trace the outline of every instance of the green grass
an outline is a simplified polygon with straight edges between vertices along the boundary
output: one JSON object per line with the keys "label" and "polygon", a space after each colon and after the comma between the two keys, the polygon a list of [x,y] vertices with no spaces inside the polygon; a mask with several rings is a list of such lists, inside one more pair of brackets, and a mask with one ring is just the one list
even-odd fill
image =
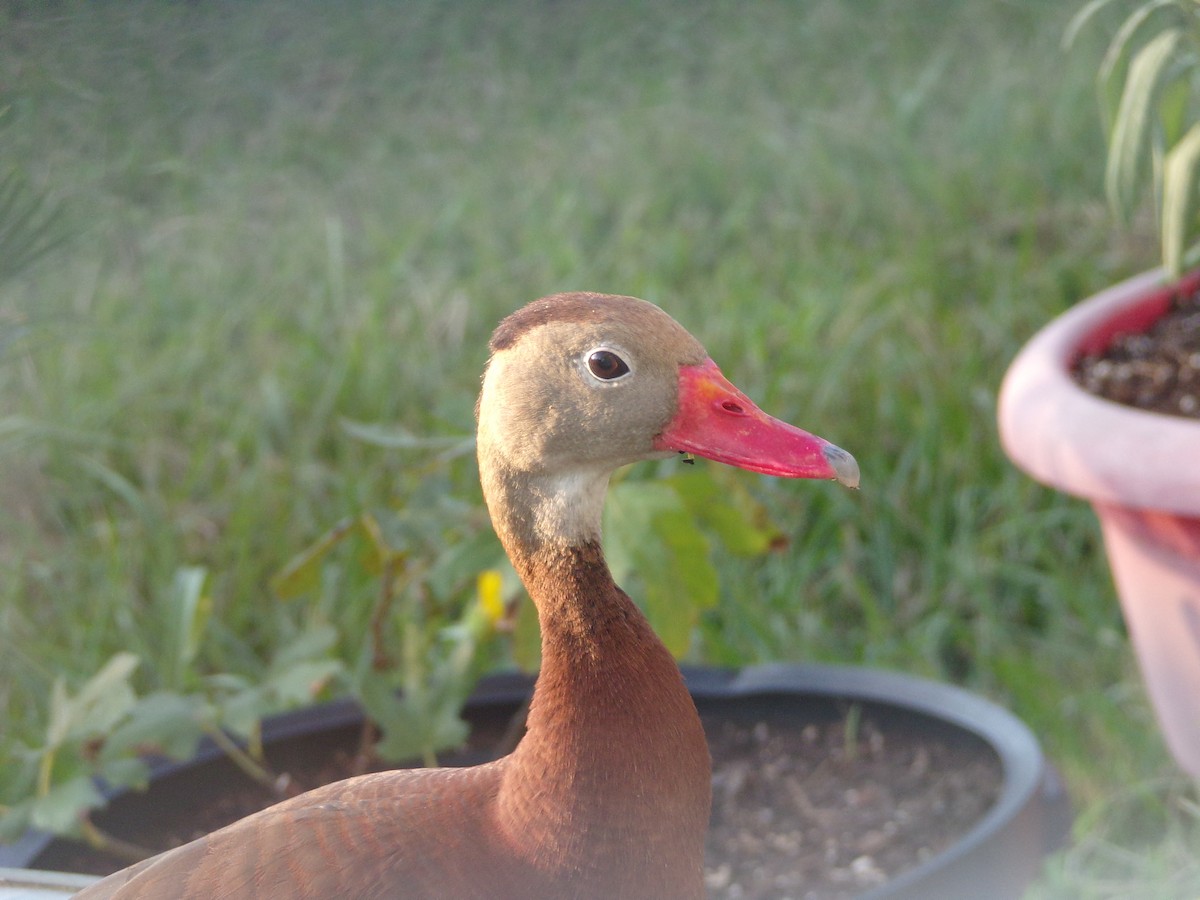
{"label": "green grass", "polygon": [[[1074,847],[1052,862],[1034,894],[1046,897],[1195,896],[1200,890],[1200,833],[1194,788],[1173,772],[1138,680],[1092,518],[1084,505],[1037,488],[1003,461],[993,427],[996,388],[1010,357],[1039,324],[1090,291],[1157,261],[1152,234],[1114,234],[1101,199],[1102,143],[1090,80],[1100,38],[1064,57],[1058,39],[1077,3],[1060,0],[762,3],[373,2],[99,2],[65,1],[0,10],[0,171],[14,164],[62,206],[72,241],[0,292],[0,695],[6,742],[39,734],[55,676],[77,685],[120,648],[141,655],[144,690],[168,681],[163,649],[172,579],[183,565],[207,567],[215,615],[196,668],[260,675],[271,652],[303,627],[305,607],[273,601],[266,582],[294,554],[347,514],[430,495],[428,455],[364,445],[340,426],[343,419],[402,426],[421,435],[467,434],[487,336],[500,316],[532,297],[573,287],[636,294],[661,304],[699,335],[728,374],[767,408],[851,449],[863,467],[862,493],[743,476],[791,538],[765,563],[721,559],[722,599],[696,637],[696,656],[721,663],[805,658],[883,666],[962,682],[1004,703],[1032,724],[1068,780],[1080,812]],[[436,491],[479,503],[469,460],[440,469]]]}

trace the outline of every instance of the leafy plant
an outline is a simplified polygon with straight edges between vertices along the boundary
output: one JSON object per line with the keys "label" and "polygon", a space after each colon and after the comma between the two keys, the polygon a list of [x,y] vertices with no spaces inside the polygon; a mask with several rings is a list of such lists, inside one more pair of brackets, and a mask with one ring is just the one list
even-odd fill
{"label": "leafy plant", "polygon": [[170,595],[169,651],[174,653],[162,670],[173,674],[172,685],[139,696],[133,678],[142,661],[132,653],[118,652],[74,692],[60,676],[52,687],[44,732],[40,744],[28,746],[8,745],[9,758],[0,769],[0,796],[10,799],[11,805],[0,806],[0,838],[11,839],[30,827],[86,840],[89,844],[130,860],[143,859],[149,852],[109,836],[92,823],[89,812],[106,805],[106,792],[121,787],[145,787],[150,773],[149,757],[183,760],[193,756],[201,739],[207,735],[245,773],[274,789],[283,785],[263,764],[259,724],[263,716],[310,700],[342,666],[327,655],[336,637],[330,628],[310,629],[273,657],[264,677],[253,681],[226,674],[199,676],[192,665],[207,619],[206,572],[190,567],[177,573]]}
{"label": "leafy plant", "polygon": [[685,656],[702,613],[717,604],[720,581],[715,561],[718,550],[738,556],[752,557],[764,555],[780,537],[778,530],[768,519],[764,508],[746,491],[739,477],[714,466],[704,466],[658,480],[620,478],[611,487],[605,513],[605,550],[616,579],[637,597],[658,634],[676,657]]}
{"label": "leafy plant", "polygon": [[[461,744],[468,730],[458,714],[480,673],[486,647],[504,613],[499,574],[489,566],[504,559],[498,544],[489,532],[471,524],[483,518],[460,509],[442,512],[440,527],[429,528],[439,517],[423,506],[415,516],[409,509],[392,513],[388,537],[376,514],[366,512],[337,524],[289,562],[271,583],[280,599],[292,599],[332,582],[339,586],[338,606],[353,602],[354,595],[371,597],[368,620],[343,624],[344,642],[352,658],[347,676],[349,690],[363,706],[372,723],[361,754],[396,761],[418,757],[435,766],[437,752]],[[484,560],[484,567],[461,565],[469,555]],[[415,519],[425,520],[423,529],[405,528]],[[445,577],[452,568],[458,568],[462,577]],[[350,554],[334,553],[349,544]],[[331,568],[339,574],[326,577]]]}
{"label": "leafy plant", "polygon": [[[1108,135],[1105,183],[1109,203],[1118,216],[1128,220],[1145,185],[1149,181],[1158,212],[1163,265],[1176,276],[1197,253],[1200,226],[1196,202],[1200,162],[1200,7],[1192,0],[1145,0],[1138,2],[1116,30],[1098,69],[1097,82]],[[1064,42],[1070,47],[1084,27],[1115,0],[1090,0],[1071,21]]]}
{"label": "leafy plant", "polygon": [[92,844],[110,846],[112,842],[88,824],[87,812],[105,804],[101,784],[113,788],[145,784],[149,769],[139,754],[153,748],[156,752],[182,760],[193,753],[203,731],[202,699],[164,692],[138,698],[131,680],[140,660],[130,653],[118,653],[73,694],[61,677],[54,683],[42,745],[18,749],[5,767],[4,794],[21,798],[0,815],[0,835],[14,837],[30,826],[65,835],[85,836]]}
{"label": "leafy plant", "polygon": [[[430,498],[419,496],[400,509],[363,513],[338,523],[292,559],[272,581],[273,591],[284,600],[337,586],[336,607],[354,606],[356,592],[372,597],[369,618],[341,625],[344,637],[361,634],[348,677],[350,690],[363,706],[379,734],[368,734],[362,753],[393,761],[418,757],[432,766],[438,753],[461,743],[468,731],[459,713],[480,674],[504,656],[529,670],[538,666],[540,646],[535,609],[527,602],[480,505],[462,504],[438,493],[443,486],[432,479]],[[687,655],[701,613],[717,604],[719,579],[713,557],[719,551],[748,556],[764,554],[779,537],[762,508],[735,478],[719,482],[716,469],[704,468],[653,481],[621,472],[610,489],[606,518],[616,521],[606,531],[606,550],[615,576],[641,600],[654,627],[677,656]],[[428,441],[381,428],[354,425],[347,429],[357,438],[392,448],[441,449],[434,466],[470,452],[474,442],[460,439]]]}

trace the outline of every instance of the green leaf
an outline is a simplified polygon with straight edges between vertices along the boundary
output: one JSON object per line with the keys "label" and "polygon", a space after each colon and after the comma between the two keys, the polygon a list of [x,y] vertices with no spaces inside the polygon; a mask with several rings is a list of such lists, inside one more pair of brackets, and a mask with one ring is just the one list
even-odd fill
{"label": "green leaf", "polygon": [[100,759],[106,764],[121,756],[140,753],[151,749],[175,759],[185,759],[192,756],[203,732],[203,724],[209,715],[205,699],[196,695],[185,695],[163,691],[142,697],[130,711],[128,718],[108,735],[101,750]]}
{"label": "green leaf", "polygon": [[720,482],[707,471],[695,474],[683,474],[672,477],[666,482],[676,489],[694,519],[711,532],[724,548],[735,555],[753,557],[763,555],[780,536],[780,532],[768,519],[766,509],[744,489],[742,479],[730,478]]}
{"label": "green leaf", "polygon": [[1197,172],[1200,167],[1200,122],[1190,128],[1186,134],[1166,156],[1163,175],[1162,236],[1165,266],[1170,274],[1177,277],[1181,273],[1186,246],[1196,230],[1195,220]]}
{"label": "green leaf", "polygon": [[648,542],[658,544],[654,535],[654,518],[665,512],[677,512],[684,508],[679,495],[664,482],[653,482],[641,480],[624,480],[612,485],[607,496],[604,517],[605,550],[611,570],[618,583],[623,583],[639,570],[642,554],[648,552],[645,547]]}
{"label": "green leaf", "polygon": [[128,787],[142,789],[147,785],[149,777],[149,766],[138,757],[124,757],[112,760],[99,768],[97,773],[110,787],[117,788]]}
{"label": "green leaf", "polygon": [[713,607],[718,600],[718,575],[710,557],[710,544],[687,512],[663,513],[654,518],[661,551],[655,551],[655,542],[647,542],[643,548],[648,551],[642,560],[645,591],[645,606],[647,617],[669,650],[677,657],[685,655],[690,647],[692,634],[701,610]]}
{"label": "green leaf", "polygon": [[439,703],[432,711],[432,724],[428,741],[423,753],[436,753],[460,746],[465,742],[470,732],[469,727],[460,715],[462,700],[452,703]]}
{"label": "green leaf", "polygon": [[437,555],[425,577],[428,584],[437,596],[450,597],[468,581],[472,581],[480,571],[491,569],[509,569],[506,555],[491,528],[479,528],[464,539],[447,547]]}
{"label": "green leaf", "polygon": [[66,237],[61,228],[62,207],[51,203],[45,196],[35,193],[16,170],[12,170],[0,180],[0,280],[16,275],[65,242]]}
{"label": "green leaf", "polygon": [[1062,43],[1063,49],[1070,49],[1081,31],[1090,20],[1102,9],[1111,4],[1115,0],[1091,0],[1073,16],[1064,32]]}
{"label": "green leaf", "polygon": [[231,693],[216,703],[221,725],[239,736],[252,737],[264,715],[311,702],[333,677],[342,671],[342,661],[327,656],[337,639],[336,629],[328,625],[319,625],[311,628],[294,641],[279,650],[271,662],[264,677],[258,683],[244,683],[232,678],[220,682],[210,679],[209,684],[226,687]]}
{"label": "green leaf", "polygon": [[384,760],[395,761],[414,758],[422,753],[424,742],[419,718],[408,704],[399,696],[386,678],[370,675],[362,680],[356,692],[357,697],[368,717],[381,729],[381,739],[374,749]]}
{"label": "green leaf", "polygon": [[109,490],[124,503],[143,521],[153,524],[154,518],[153,510],[142,493],[134,483],[114,469],[97,460],[82,454],[75,454],[74,458],[81,469]]}
{"label": "green leaf", "polygon": [[251,688],[223,699],[218,704],[220,723],[221,727],[243,738],[247,738],[254,734],[262,717],[270,709],[263,689]]}
{"label": "green leaf", "polygon": [[389,679],[375,673],[368,673],[355,687],[355,693],[364,710],[371,719],[381,726],[385,722],[397,722],[403,725],[412,725],[407,719],[408,710],[402,702],[400,696],[391,685]]}
{"label": "green leaf", "polygon": [[342,668],[340,661],[333,659],[325,659],[296,663],[276,673],[266,686],[270,694],[265,698],[269,704],[268,708],[263,710],[263,714],[312,702],[317,695],[323,690],[333,676],[339,673]]}
{"label": "green leaf", "polygon": [[52,689],[49,725],[47,729],[47,748],[59,747],[71,739],[84,738],[109,732],[136,702],[136,696],[128,680],[140,662],[132,653],[121,652],[114,655],[105,666],[83,685],[78,694],[71,698],[62,679],[56,681]]}
{"label": "green leaf", "polygon": [[225,672],[219,672],[204,677],[204,684],[212,694],[229,694],[252,688],[254,683],[244,676]]}
{"label": "green leaf", "polygon": [[387,426],[358,422],[342,418],[341,427],[350,436],[367,444],[388,449],[443,450],[438,459],[444,460],[471,453],[475,447],[475,436],[423,437],[416,435],[400,426]]}
{"label": "green leaf", "polygon": [[33,827],[57,834],[72,834],[77,829],[80,816],[86,811],[103,805],[104,801],[89,775],[81,775],[67,781],[54,785],[49,792],[35,800],[30,811],[30,822]]}
{"label": "green leaf", "polygon": [[85,683],[74,701],[76,716],[74,734],[86,736],[98,732],[105,733],[111,730],[120,719],[125,716],[136,701],[136,695],[130,683],[130,678],[140,661],[133,654],[122,652],[115,655],[105,667]]}
{"label": "green leaf", "polygon": [[35,792],[37,785],[37,777],[42,754],[39,750],[14,742],[3,748],[3,755],[0,755],[0,810],[4,798],[22,797]]}
{"label": "green leaf", "polygon": [[207,583],[207,571],[202,567],[181,567],[176,571],[170,594],[170,618],[174,634],[174,644],[171,662],[174,672],[172,684],[178,686],[182,685],[187,672],[199,651],[212,609],[212,602],[205,590]]}
{"label": "green leaf", "polygon": [[459,716],[457,705],[423,703],[411,695],[405,695],[400,704],[403,715],[394,714],[386,720],[376,720],[381,730],[381,736],[374,750],[384,760],[395,762],[421,757],[430,763],[433,754],[461,745],[469,733],[469,728]]}
{"label": "green leaf", "polygon": [[345,518],[290,560],[270,581],[270,587],[275,596],[282,600],[294,599],[318,587],[320,583],[321,567],[327,555],[359,525],[358,518]]}
{"label": "green leaf", "polygon": [[643,587],[642,604],[651,623],[667,647],[679,657],[687,652],[700,609],[715,605],[717,598],[717,574],[710,559],[711,547],[676,491],[662,482],[622,481],[610,490],[605,516],[612,526],[606,529],[606,547],[615,576],[620,580],[630,579],[635,572]]}
{"label": "green leaf", "polygon": [[1190,124],[1190,109],[1192,86],[1188,80],[1183,78],[1175,78],[1162,86],[1158,103],[1158,117],[1162,130],[1163,146],[1172,147],[1180,141]]}
{"label": "green leaf", "polygon": [[60,747],[65,741],[73,726],[74,711],[72,701],[66,686],[65,678],[58,676],[51,687],[47,725],[45,739],[45,748],[50,749]]}
{"label": "green leaf", "polygon": [[357,523],[362,534],[365,538],[365,545],[358,558],[364,570],[372,576],[378,576],[390,567],[392,576],[399,575],[402,570],[399,564],[403,562],[405,555],[402,551],[394,547],[389,543],[377,518],[372,513],[364,513],[358,518]]}
{"label": "green leaf", "polygon": [[34,800],[31,798],[6,808],[0,806],[0,842],[8,843],[15,842],[29,829]]}
{"label": "green leaf", "polygon": [[1116,70],[1122,58],[1126,55],[1129,45],[1142,26],[1158,9],[1176,4],[1179,0],[1150,0],[1136,8],[1124,21],[1116,32],[1107,49],[1098,71],[1098,77],[1103,82],[1108,81]]}
{"label": "green leaf", "polygon": [[1151,139],[1152,110],[1164,71],[1168,68],[1182,36],[1178,29],[1170,29],[1158,35],[1141,49],[1132,61],[1110,138],[1106,172],[1106,188],[1110,202],[1117,215],[1124,219],[1129,217]]}
{"label": "green leaf", "polygon": [[311,626],[295,640],[279,650],[270,665],[261,688],[266,704],[265,713],[311,702],[325,687],[331,678],[342,671],[342,662],[330,656],[337,641],[337,631],[331,624]]}
{"label": "green leaf", "polygon": [[269,669],[267,678],[272,679],[279,673],[299,663],[311,661],[327,656],[334,648],[338,639],[337,628],[326,623],[311,625],[297,638],[278,650],[272,660]]}

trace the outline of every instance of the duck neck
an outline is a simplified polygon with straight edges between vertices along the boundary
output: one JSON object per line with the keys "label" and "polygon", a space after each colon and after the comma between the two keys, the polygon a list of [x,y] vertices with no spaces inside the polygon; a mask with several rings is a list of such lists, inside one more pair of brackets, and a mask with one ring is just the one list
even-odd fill
{"label": "duck neck", "polygon": [[535,508],[546,492],[507,490],[502,498],[485,477],[485,488],[497,530],[538,611],[542,640],[542,665],[530,709],[527,734],[509,759],[498,802],[502,826],[534,856],[544,847],[547,857],[595,866],[597,847],[611,847],[616,857],[605,865],[630,866],[629,854],[652,854],[661,870],[664,857],[683,861],[670,878],[691,877],[701,864],[711,796],[709,753],[697,713],[675,662],[636,605],[615,585],[599,544],[599,523],[607,475],[597,484],[576,477],[577,494],[557,496],[556,505],[575,514],[576,522],[558,540],[535,527],[547,520],[545,507]]}

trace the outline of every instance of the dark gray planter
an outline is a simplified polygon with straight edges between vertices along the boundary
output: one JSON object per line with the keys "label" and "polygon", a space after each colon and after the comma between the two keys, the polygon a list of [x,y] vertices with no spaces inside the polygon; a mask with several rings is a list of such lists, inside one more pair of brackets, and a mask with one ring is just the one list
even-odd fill
{"label": "dark gray planter", "polygon": [[[737,671],[684,667],[686,679],[701,713],[817,721],[837,718],[848,703],[857,703],[882,722],[904,720],[918,728],[933,730],[945,738],[983,741],[999,759],[1004,776],[1001,792],[990,810],[954,845],[869,893],[863,899],[904,898],[1017,898],[1036,875],[1044,857],[1064,843],[1071,821],[1070,803],[1031,731],[1011,713],[962,689],[900,674],[849,667],[772,664]],[[100,827],[119,834],[119,820],[153,821],[174,804],[186,805],[209,785],[240,777],[217,747],[206,743],[193,761],[154,763],[151,790],[114,792],[107,808],[93,817]],[[336,747],[353,746],[362,725],[362,712],[348,700],[278,715],[264,723],[264,743],[277,770],[287,771],[290,759],[333,752]],[[531,691],[532,677],[500,674],[483,680],[463,713],[473,728],[502,729]],[[50,835],[30,832],[15,844],[0,847],[0,867],[57,870],[71,845]],[[462,765],[483,761],[466,753],[453,761]]]}

